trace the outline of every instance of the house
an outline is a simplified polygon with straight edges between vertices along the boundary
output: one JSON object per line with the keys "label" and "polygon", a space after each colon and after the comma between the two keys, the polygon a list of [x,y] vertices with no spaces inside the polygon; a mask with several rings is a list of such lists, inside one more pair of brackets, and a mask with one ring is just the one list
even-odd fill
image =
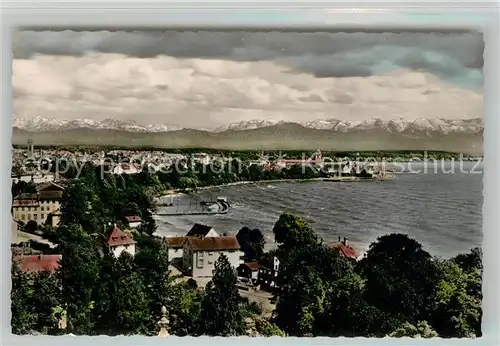
{"label": "house", "polygon": [[129,229],[130,228],[138,228],[141,224],[142,223],[142,219],[138,216],[134,216],[125,216],[126,221],[127,221]]}
{"label": "house", "polygon": [[23,255],[17,256],[15,260],[17,260],[20,267],[25,273],[34,273],[44,271],[53,272],[59,269],[60,265],[61,255],[45,255],[42,254],[38,255]]}
{"label": "house", "polygon": [[175,237],[168,237],[164,238],[164,241],[166,246],[168,250],[168,257],[169,261],[173,261],[175,259],[182,259],[183,257],[183,246],[187,239],[187,237],[185,236],[179,236]]}
{"label": "house", "polygon": [[52,215],[51,221],[51,225],[55,227],[59,223],[60,203],[64,190],[62,186],[53,182],[48,182],[38,185],[36,193],[22,193],[16,196],[14,199],[12,207],[12,214],[14,218],[26,223],[32,220],[39,224],[43,224],[49,219],[49,215]]}
{"label": "house", "polygon": [[354,250],[347,242],[348,240],[345,236],[342,241],[340,235],[337,243],[332,243],[328,245],[328,248],[333,249],[335,249],[339,251],[340,256],[353,260],[358,260],[356,259],[360,256],[359,255],[356,250]]}
{"label": "house", "polygon": [[201,224],[196,223],[190,230],[186,235],[188,237],[218,237],[219,235],[214,229],[213,227]]}
{"label": "house", "polygon": [[183,246],[183,266],[188,275],[194,277],[210,277],[213,275],[214,265],[220,255],[225,255],[228,259],[232,267],[236,268],[243,263],[244,255],[240,250],[240,246],[235,236],[218,236],[216,237],[188,237]]}
{"label": "house", "polygon": [[261,266],[258,262],[254,261],[255,262],[248,262],[241,264],[240,265],[237,269],[238,273],[238,276],[250,279],[255,282],[257,282],[258,281],[259,273]]}
{"label": "house", "polygon": [[115,224],[110,236],[108,242],[107,242],[115,257],[119,257],[124,251],[128,253],[132,256],[135,256],[136,243],[128,233],[124,232],[118,228]]}
{"label": "house", "polygon": [[273,257],[272,268],[261,266],[259,267],[258,278],[258,283],[262,290],[268,290],[272,291],[278,288],[277,280],[279,271],[279,261],[277,257]]}

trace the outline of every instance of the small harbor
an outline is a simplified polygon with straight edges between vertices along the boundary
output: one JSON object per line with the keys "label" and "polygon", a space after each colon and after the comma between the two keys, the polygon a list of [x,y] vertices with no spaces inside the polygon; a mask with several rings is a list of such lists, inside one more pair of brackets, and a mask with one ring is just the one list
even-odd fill
{"label": "small harbor", "polygon": [[231,206],[226,197],[217,197],[214,201],[211,196],[210,200],[199,200],[196,196],[184,195],[171,195],[169,196],[163,196],[156,199],[155,203],[157,211],[153,215],[162,216],[172,216],[195,215],[211,215],[228,214],[231,210]]}

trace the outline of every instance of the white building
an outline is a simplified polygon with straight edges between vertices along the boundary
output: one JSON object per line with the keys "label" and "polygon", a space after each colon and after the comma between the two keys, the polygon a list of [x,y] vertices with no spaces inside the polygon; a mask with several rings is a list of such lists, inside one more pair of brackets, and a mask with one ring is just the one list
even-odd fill
{"label": "white building", "polygon": [[197,223],[190,229],[186,236],[182,236],[166,237],[164,240],[165,244],[168,249],[168,257],[170,262],[176,259],[183,259],[183,251],[184,243],[187,241],[188,237],[219,237],[219,234],[215,231],[213,227]]}
{"label": "white building", "polygon": [[38,186],[37,187],[37,193],[23,193],[15,197],[12,206],[12,214],[14,218],[25,223],[32,220],[37,222],[37,224],[45,224],[50,214],[52,217],[52,221],[51,225],[55,227],[59,223],[60,211],[60,200],[63,194],[64,188],[56,183],[49,182]]}
{"label": "white building", "polygon": [[125,218],[128,224],[128,227],[131,228],[137,228],[141,225],[142,221],[142,219],[138,216],[126,216]]}
{"label": "white building", "polygon": [[183,246],[187,239],[188,238],[184,236],[181,236],[177,237],[168,237],[164,238],[165,244],[168,250],[168,256],[169,262],[171,262],[176,259],[181,259],[182,261],[183,255]]}
{"label": "white building", "polygon": [[114,255],[117,259],[123,252],[128,252],[131,256],[135,256],[136,243],[128,233],[122,231],[115,225],[113,230],[108,240],[108,244]]}
{"label": "white building", "polygon": [[223,236],[221,237],[188,237],[183,246],[183,266],[189,276],[196,277],[212,277],[215,263],[221,255],[225,255],[228,259],[232,267],[236,269],[240,264],[244,263],[244,253],[240,250],[240,246],[235,236]]}

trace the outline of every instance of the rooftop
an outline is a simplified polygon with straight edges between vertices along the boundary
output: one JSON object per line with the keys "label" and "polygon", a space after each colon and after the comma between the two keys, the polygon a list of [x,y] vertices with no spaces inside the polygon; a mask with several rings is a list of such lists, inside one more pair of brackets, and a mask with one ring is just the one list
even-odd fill
{"label": "rooftop", "polygon": [[34,272],[47,271],[52,272],[57,270],[60,266],[59,260],[63,257],[60,255],[22,255],[18,257],[21,269],[25,272]]}
{"label": "rooftop", "polygon": [[129,222],[139,222],[141,221],[141,217],[137,216],[133,215],[135,216],[125,216],[125,219]]}
{"label": "rooftop", "polygon": [[346,245],[341,242],[337,242],[339,243],[333,243],[328,245],[328,248],[333,249],[337,249],[346,257],[353,259],[357,259],[360,255],[350,246]]}
{"label": "rooftop", "polygon": [[136,243],[129,234],[126,233],[121,230],[115,225],[113,230],[110,236],[108,241],[108,245],[111,247],[123,245],[129,245],[136,244]]}
{"label": "rooftop", "polygon": [[223,236],[219,237],[188,237],[185,243],[186,247],[194,251],[207,251],[230,250],[239,250],[240,246],[235,236]]}
{"label": "rooftop", "polygon": [[165,238],[165,242],[166,242],[168,248],[181,248],[184,244],[186,242],[187,238],[186,236],[175,236],[173,237],[169,237]]}
{"label": "rooftop", "polygon": [[206,236],[213,228],[213,227],[197,223],[190,229],[186,236],[192,237],[195,236]]}
{"label": "rooftop", "polygon": [[251,271],[258,271],[261,267],[261,265],[256,261],[252,262],[248,262],[243,264],[248,267]]}

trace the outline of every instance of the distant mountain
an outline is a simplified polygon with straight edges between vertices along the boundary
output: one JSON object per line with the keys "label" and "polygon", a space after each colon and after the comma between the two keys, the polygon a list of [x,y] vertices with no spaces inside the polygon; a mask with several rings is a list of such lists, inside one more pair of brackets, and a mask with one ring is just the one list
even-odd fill
{"label": "distant mountain", "polygon": [[244,121],[232,123],[225,126],[220,127],[213,131],[214,132],[218,133],[226,131],[239,131],[250,130],[265,127],[272,126],[282,122],[271,120],[251,120],[249,121]]}
{"label": "distant mountain", "polygon": [[129,132],[163,132],[177,130],[178,128],[162,124],[145,126],[139,125],[133,121],[123,121],[113,118],[109,118],[99,121],[88,119],[62,120],[58,120],[51,118],[46,118],[39,116],[32,119],[19,118],[14,115],[13,123],[13,127],[33,132],[58,131],[78,129],[86,128],[93,129],[123,130]]}
{"label": "distant mountain", "polygon": [[[343,133],[378,130],[390,133],[429,135],[456,133],[475,133],[482,132],[484,128],[482,119],[458,119],[454,120],[444,119],[428,119],[422,118],[409,121],[404,119],[390,120],[384,120],[378,118],[362,121],[343,121],[335,119],[324,119],[305,122],[296,124],[309,129]],[[14,117],[13,127],[32,132],[60,131],[87,128],[91,129],[116,130],[141,133],[160,133],[180,130],[179,128],[161,124],[143,126],[131,121],[125,121],[109,118],[99,121],[87,119],[79,119],[68,121],[49,119],[38,116],[32,119],[25,119]],[[252,120],[233,123],[218,128],[210,132],[219,133],[241,131],[246,131],[282,125],[287,124],[283,121],[267,120]]]}
{"label": "distant mountain", "polygon": [[[364,122],[347,125],[342,122],[332,122],[332,128],[319,129],[308,127],[307,124],[283,123],[244,130],[230,129],[219,132],[186,129],[163,132],[133,132],[124,130],[93,128],[76,128],[68,130],[36,131],[28,131],[14,127],[12,140],[14,145],[24,145],[29,138],[39,145],[110,145],[128,147],[137,147],[146,146],[162,148],[205,148],[243,150],[314,150],[319,147],[324,151],[381,150],[437,150],[459,152],[466,154],[483,154],[483,138],[482,127],[474,120],[455,123],[451,122],[419,122],[400,123],[396,122],[387,123],[378,121],[372,122]],[[446,129],[441,127],[446,123]]]}

